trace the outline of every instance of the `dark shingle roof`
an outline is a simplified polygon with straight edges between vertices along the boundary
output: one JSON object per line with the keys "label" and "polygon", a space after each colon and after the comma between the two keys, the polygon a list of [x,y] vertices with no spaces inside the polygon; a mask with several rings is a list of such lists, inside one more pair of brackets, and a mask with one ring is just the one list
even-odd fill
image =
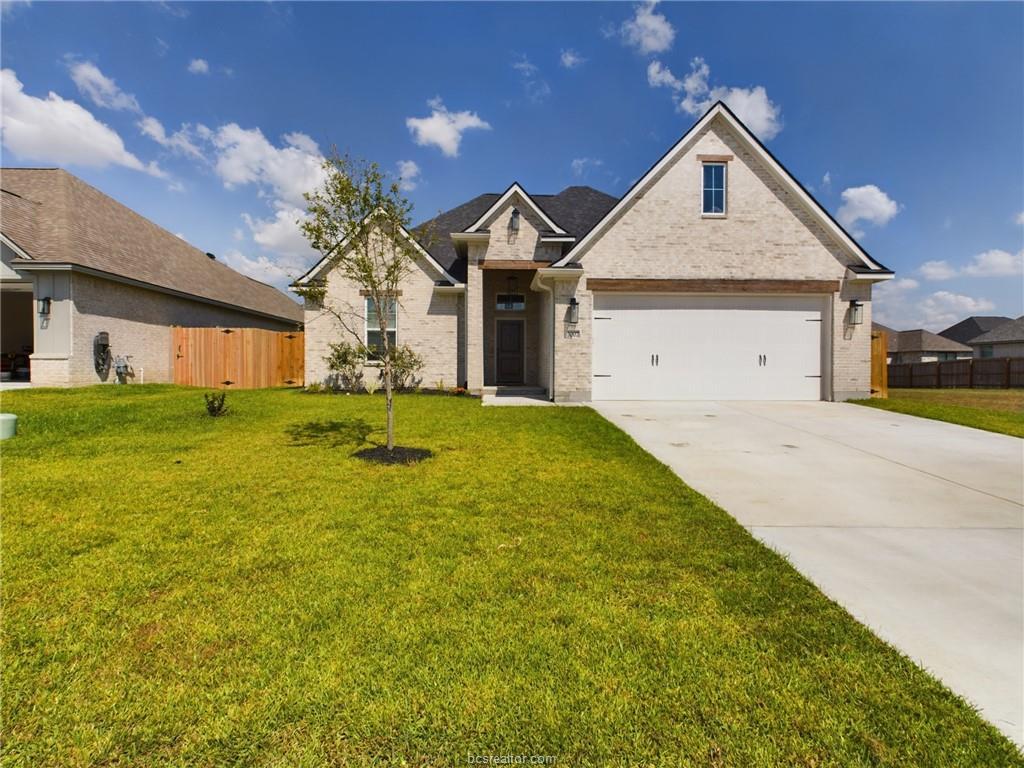
{"label": "dark shingle roof", "polygon": [[893,329],[876,322],[872,322],[872,330],[886,333],[887,349],[888,352],[898,352],[898,336],[899,332]]}
{"label": "dark shingle roof", "polygon": [[972,352],[971,348],[963,344],[922,329],[897,332],[895,336],[897,346],[893,348],[890,341],[889,351],[912,352]]}
{"label": "dark shingle roof", "polygon": [[[467,202],[415,227],[413,233],[419,235],[429,230],[433,236],[431,242],[421,242],[436,260],[456,279],[465,280],[466,268],[464,260],[459,257],[449,233],[463,231],[483,215],[502,195],[494,193],[480,195]],[[588,186],[571,186],[556,195],[530,195],[531,199],[557,224],[578,239],[594,227],[619,200]]]}
{"label": "dark shingle roof", "polygon": [[989,331],[971,340],[972,345],[982,344],[1024,342],[1024,316],[1022,316],[1001,324]]}
{"label": "dark shingle roof", "polygon": [[1011,321],[1010,317],[992,316],[971,316],[938,333],[939,335],[963,344],[968,344],[975,338],[994,329],[1003,324]]}
{"label": "dark shingle roof", "polygon": [[71,264],[294,322],[302,322],[303,308],[276,288],[247,277],[225,265],[62,169],[3,168],[0,173],[2,231],[35,261]]}

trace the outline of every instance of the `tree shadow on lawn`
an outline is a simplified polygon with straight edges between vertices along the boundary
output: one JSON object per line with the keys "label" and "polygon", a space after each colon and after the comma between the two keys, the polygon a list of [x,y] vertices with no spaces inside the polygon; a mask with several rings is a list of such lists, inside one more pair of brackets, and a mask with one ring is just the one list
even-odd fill
{"label": "tree shadow on lawn", "polygon": [[351,419],[351,420],[315,421],[291,425],[284,430],[291,440],[291,444],[296,447],[319,446],[331,448],[346,446],[358,447],[368,443],[370,447],[355,451],[352,455],[365,461],[383,464],[414,464],[431,457],[434,453],[427,449],[397,446],[389,452],[384,445],[368,438],[375,429],[363,419]]}

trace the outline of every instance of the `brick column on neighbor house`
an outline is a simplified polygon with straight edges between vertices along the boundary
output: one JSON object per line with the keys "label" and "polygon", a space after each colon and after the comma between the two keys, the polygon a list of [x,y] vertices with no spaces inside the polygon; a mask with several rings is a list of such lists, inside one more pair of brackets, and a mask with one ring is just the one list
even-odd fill
{"label": "brick column on neighbor house", "polygon": [[470,243],[468,249],[468,257],[465,300],[465,333],[467,389],[471,392],[479,393],[484,385],[483,297],[483,271],[478,266],[486,251],[486,244]]}

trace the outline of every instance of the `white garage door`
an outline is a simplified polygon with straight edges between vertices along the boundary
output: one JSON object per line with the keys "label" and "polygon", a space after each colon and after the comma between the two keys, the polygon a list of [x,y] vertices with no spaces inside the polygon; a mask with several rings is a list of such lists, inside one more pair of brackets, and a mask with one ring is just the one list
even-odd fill
{"label": "white garage door", "polygon": [[603,294],[594,295],[593,330],[593,400],[819,400],[822,396],[822,330],[826,298],[818,296],[775,297]]}

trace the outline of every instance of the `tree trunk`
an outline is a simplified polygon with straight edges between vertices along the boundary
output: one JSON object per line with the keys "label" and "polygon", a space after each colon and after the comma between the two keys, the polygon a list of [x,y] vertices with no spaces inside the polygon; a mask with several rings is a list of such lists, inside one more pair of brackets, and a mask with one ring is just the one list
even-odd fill
{"label": "tree trunk", "polygon": [[393,399],[392,380],[390,360],[390,350],[385,361],[384,367],[385,381],[386,413],[386,427],[387,431],[386,442],[387,451],[392,452],[394,448],[394,428]]}

